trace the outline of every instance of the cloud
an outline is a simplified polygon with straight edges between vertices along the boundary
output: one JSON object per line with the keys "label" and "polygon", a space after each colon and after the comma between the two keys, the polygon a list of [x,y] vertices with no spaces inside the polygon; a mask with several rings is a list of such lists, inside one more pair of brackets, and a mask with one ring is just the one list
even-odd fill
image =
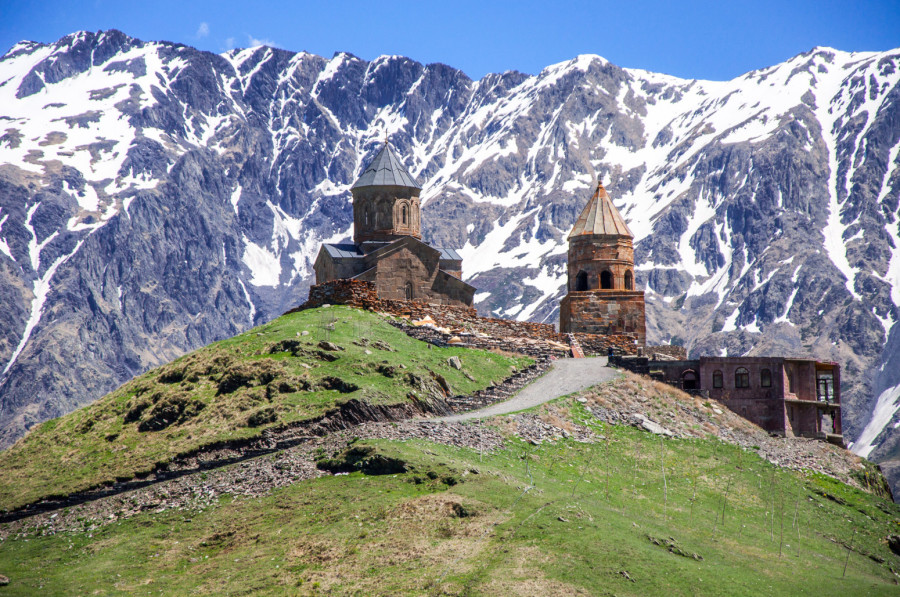
{"label": "cloud", "polygon": [[249,47],[251,48],[261,46],[279,47],[276,42],[273,41],[266,38],[259,39],[247,33]]}
{"label": "cloud", "polygon": [[205,22],[201,22],[199,26],[195,35],[196,38],[204,38],[208,36],[210,32],[209,24]]}
{"label": "cloud", "polygon": [[235,38],[233,37],[230,37],[226,38],[224,43],[225,45],[225,49],[228,50],[232,50],[235,46]]}

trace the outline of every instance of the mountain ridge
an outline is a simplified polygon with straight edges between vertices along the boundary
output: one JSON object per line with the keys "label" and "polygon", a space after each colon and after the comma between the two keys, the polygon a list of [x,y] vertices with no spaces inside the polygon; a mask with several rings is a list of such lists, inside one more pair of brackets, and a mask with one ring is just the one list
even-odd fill
{"label": "mountain ridge", "polygon": [[[647,291],[649,334],[653,342],[681,341],[695,354],[807,354],[844,363],[846,431],[853,438],[861,436],[881,395],[883,412],[890,412],[900,355],[888,349],[900,329],[899,124],[900,51],[850,54],[822,47],[726,82],[698,81],[618,67],[599,56],[583,55],[531,75],[510,71],[473,80],[453,67],[388,56],[368,62],[340,51],[332,59],[263,47],[213,54],[178,44],[145,42],[111,31],[74,33],[53,44],[17,43],[0,61],[0,294],[10,309],[0,315],[0,444],[7,444],[32,424],[86,403],[152,366],[270,318],[303,301],[317,245],[350,236],[349,186],[387,133],[412,174],[423,183],[423,233],[430,242],[462,248],[465,279],[479,288],[475,301],[481,311],[512,318],[553,322],[563,290],[566,231],[574,221],[598,172],[635,235],[638,284]],[[895,409],[873,437],[872,458],[889,456]]]}

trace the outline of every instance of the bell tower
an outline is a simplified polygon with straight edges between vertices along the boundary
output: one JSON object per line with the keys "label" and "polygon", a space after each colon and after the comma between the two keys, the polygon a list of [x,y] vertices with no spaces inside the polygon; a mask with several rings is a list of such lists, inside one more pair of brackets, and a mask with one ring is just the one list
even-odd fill
{"label": "bell tower", "polygon": [[359,244],[370,242],[389,242],[408,236],[421,240],[420,211],[419,195],[422,188],[403,166],[392,150],[389,142],[385,139],[385,144],[351,188],[353,199],[354,223],[354,243]]}
{"label": "bell tower", "polygon": [[635,290],[634,274],[633,235],[599,180],[595,192],[581,213],[568,237],[568,293],[560,302],[560,331],[564,333],[575,332],[610,335],[632,335],[642,346],[645,342],[644,292]]}

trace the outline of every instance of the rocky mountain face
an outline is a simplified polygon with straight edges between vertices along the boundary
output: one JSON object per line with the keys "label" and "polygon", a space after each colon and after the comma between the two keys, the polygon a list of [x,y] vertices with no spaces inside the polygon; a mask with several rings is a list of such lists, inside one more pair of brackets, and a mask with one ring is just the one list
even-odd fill
{"label": "rocky mountain face", "polygon": [[455,68],[386,55],[370,62],[342,53],[330,58],[263,47],[215,55],[177,44],[144,42],[110,31],[72,34],[51,45],[22,41],[0,58],[0,302],[0,446],[7,445],[35,423],[84,405],[133,376],[187,351],[269,319],[304,300],[318,244],[350,237],[352,220],[349,187],[387,135],[412,172],[423,184],[423,233],[430,243],[463,249],[465,279],[477,287],[479,311],[521,320],[554,321],[565,284],[566,235],[600,175],[635,234],[638,283],[647,293],[649,340],[682,343],[694,354],[791,354],[838,360],[843,364],[845,432],[859,452],[882,458],[900,457],[900,221],[900,51],[852,54],[821,48],[727,82],[686,80],[614,65],[595,55],[549,66],[535,77],[512,71],[474,81]]}

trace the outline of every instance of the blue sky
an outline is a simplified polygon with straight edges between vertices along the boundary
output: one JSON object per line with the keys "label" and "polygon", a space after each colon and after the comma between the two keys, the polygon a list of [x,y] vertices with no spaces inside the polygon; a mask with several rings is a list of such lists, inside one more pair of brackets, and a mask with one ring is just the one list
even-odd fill
{"label": "blue sky", "polygon": [[678,3],[655,0],[583,1],[579,0],[455,1],[448,2],[373,0],[366,1],[320,0],[313,2],[235,1],[107,0],[0,0],[0,54],[22,38],[49,43],[72,31],[116,28],[139,39],[176,41],[214,52],[266,43],[294,51],[304,50],[329,57],[337,51],[347,51],[368,60],[382,54],[401,54],[425,63],[442,62],[461,69],[473,78],[512,69],[534,74],[546,66],[585,53],[598,54],[621,66],[639,68],[690,78],[728,79],[753,69],[775,64],[815,46],[829,46],[848,51],[883,50],[900,47],[900,0],[699,1]]}

